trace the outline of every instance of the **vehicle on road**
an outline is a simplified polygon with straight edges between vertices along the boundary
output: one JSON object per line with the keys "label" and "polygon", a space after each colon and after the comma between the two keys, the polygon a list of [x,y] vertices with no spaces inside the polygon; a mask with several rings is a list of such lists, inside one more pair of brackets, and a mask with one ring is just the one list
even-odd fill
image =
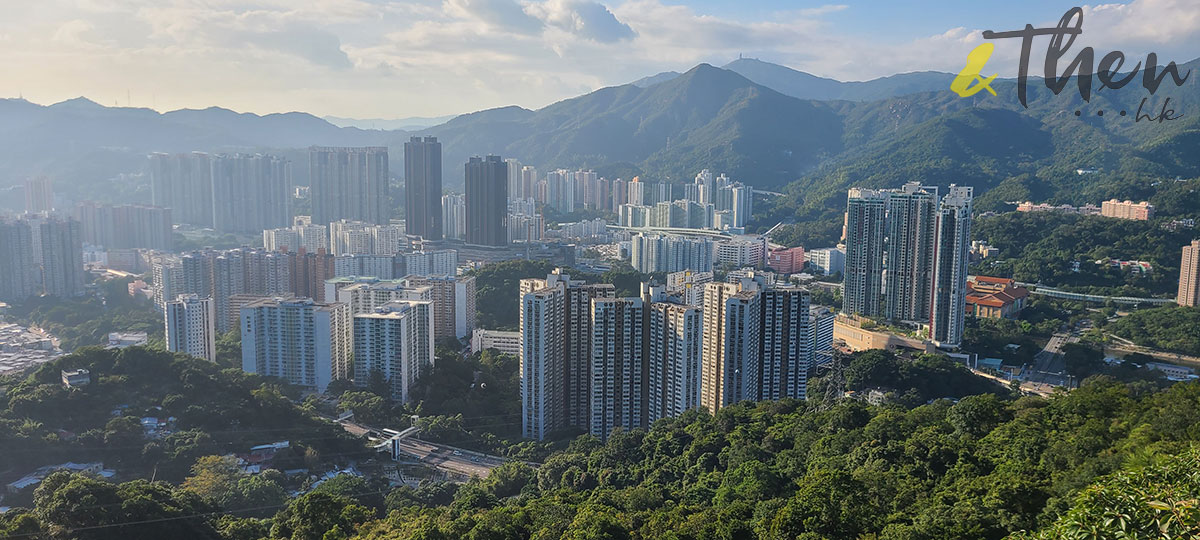
{"label": "vehicle on road", "polygon": [[461,451],[457,450],[453,451],[453,453],[454,456],[461,456],[463,455]]}

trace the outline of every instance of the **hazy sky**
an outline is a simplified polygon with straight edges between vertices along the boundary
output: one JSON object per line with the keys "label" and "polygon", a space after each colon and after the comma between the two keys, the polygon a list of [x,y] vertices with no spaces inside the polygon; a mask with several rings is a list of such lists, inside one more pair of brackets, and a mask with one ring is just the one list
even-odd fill
{"label": "hazy sky", "polygon": [[[806,1],[714,0],[429,0],[396,2],[380,0],[3,0],[5,16],[0,21],[0,94],[46,104],[82,95],[106,105],[127,104],[164,110],[215,106],[260,113],[300,110],[322,115],[373,118],[447,115],[512,104],[531,108],[666,70],[683,71],[702,61],[722,65],[742,54],[841,80],[860,80],[914,70],[958,71],[984,29],[1015,30],[1027,23],[1051,27],[1073,3],[1055,0],[945,1],[852,0],[836,4]],[[1084,40],[1102,54],[1118,48],[1131,56],[1127,67],[1154,50],[1162,60],[1188,61],[1200,55],[1200,0],[1132,0],[1085,6]],[[1009,77],[1019,42],[1000,42],[990,70]],[[1038,65],[1045,46],[1043,37],[1033,51]]]}

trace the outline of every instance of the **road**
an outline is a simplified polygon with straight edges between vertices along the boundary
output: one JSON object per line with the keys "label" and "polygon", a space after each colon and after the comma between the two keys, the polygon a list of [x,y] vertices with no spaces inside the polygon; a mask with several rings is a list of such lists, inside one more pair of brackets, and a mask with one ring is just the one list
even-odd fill
{"label": "road", "polygon": [[1035,364],[1030,372],[1026,377],[1026,381],[1036,384],[1042,384],[1054,386],[1067,386],[1070,381],[1065,372],[1065,366],[1061,354],[1061,347],[1068,343],[1075,343],[1079,341],[1079,336],[1070,333],[1060,332],[1053,335],[1042,350],[1035,355]]}
{"label": "road", "polygon": [[[428,442],[410,437],[400,441],[400,449],[414,457],[417,461],[447,472],[468,476],[486,477],[495,468],[506,462],[506,458],[486,454],[442,444]],[[350,421],[342,421],[341,426],[349,433],[358,437],[367,437],[371,432],[382,433],[382,430]]]}
{"label": "road", "polygon": [[410,438],[400,441],[400,448],[403,452],[413,455],[418,461],[444,471],[467,476],[487,477],[493,469],[501,465],[508,460],[497,456],[492,456],[454,447]]}
{"label": "road", "polygon": [[[1028,393],[1035,394],[1045,397],[1048,397],[1054,394],[1054,387],[1046,384],[1025,381],[1020,384],[1021,390]],[[997,376],[992,373],[980,370],[972,369],[971,372],[978,376],[994,380],[998,383],[1006,386],[1010,383],[1009,379]]]}
{"label": "road", "polygon": [[1140,346],[1127,339],[1111,334],[1107,334],[1112,343],[1105,348],[1105,353],[1116,356],[1131,353],[1142,353],[1153,357],[1157,360],[1194,368],[1200,367],[1200,357],[1191,356]]}

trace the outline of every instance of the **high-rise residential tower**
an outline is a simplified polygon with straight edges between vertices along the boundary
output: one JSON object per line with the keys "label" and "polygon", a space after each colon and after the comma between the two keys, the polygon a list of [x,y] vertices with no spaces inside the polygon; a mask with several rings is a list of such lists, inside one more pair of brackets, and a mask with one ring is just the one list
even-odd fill
{"label": "high-rise residential tower", "polygon": [[242,369],[249,373],[279,377],[294,385],[308,387],[323,393],[332,379],[349,379],[351,375],[351,361],[353,349],[352,323],[348,306],[339,303],[319,304],[310,299],[280,298],[266,298],[241,307]]}
{"label": "high-rise residential tower", "polygon": [[1176,303],[1181,306],[1194,307],[1200,305],[1200,240],[1193,240],[1190,244],[1182,248],[1180,275]]}
{"label": "high-rise residential tower", "polygon": [[43,293],[49,296],[66,297],[84,294],[84,273],[81,226],[78,220],[49,217],[38,224],[41,252]]}
{"label": "high-rise residential tower", "polygon": [[428,240],[435,241],[443,239],[443,224],[441,200],[442,194],[442,148],[436,137],[413,137],[404,144],[405,160],[405,220],[407,233]]}
{"label": "high-rise residential tower", "polygon": [[615,287],[610,284],[588,284],[556,270],[545,279],[525,279],[521,281],[522,383],[523,412],[526,416],[527,437],[541,438],[550,431],[569,426],[587,430],[590,424],[591,350],[593,340],[591,320],[592,300],[615,297]]}
{"label": "high-rise residential tower", "polygon": [[761,294],[761,338],[758,400],[806,399],[808,374],[813,362],[813,334],[810,310],[810,293],[804,289],[792,286],[778,286],[764,289]]}
{"label": "high-rise residential tower", "polygon": [[353,376],[355,384],[360,387],[366,387],[376,372],[388,382],[393,399],[405,402],[410,401],[410,392],[424,368],[434,365],[433,309],[430,301],[399,301],[386,304],[370,313],[357,314],[353,318],[354,341]]}
{"label": "high-rise residential tower", "polygon": [[761,322],[761,296],[757,286],[752,284],[708,283],[705,287],[703,313],[701,405],[713,413],[724,407],[747,399],[756,400],[759,386]]}
{"label": "high-rise residential tower", "polygon": [[76,206],[75,217],[80,221],[84,242],[112,250],[141,248],[166,251],[171,250],[173,245],[172,212],[168,208],[140,205],[115,205],[85,202]]}
{"label": "high-rise residential tower", "polygon": [[237,154],[214,156],[211,161],[212,221],[214,229],[221,232],[250,233],[291,225],[291,213],[292,185],[289,161],[274,156]]}
{"label": "high-rise residential tower", "polygon": [[666,301],[650,287],[649,293],[644,286],[643,298],[649,300],[647,331],[646,360],[648,375],[647,385],[648,397],[646,404],[647,424],[663,418],[677,416],[700,405],[702,330],[703,317],[700,307]]}
{"label": "high-rise residential tower", "polygon": [[508,244],[507,218],[508,198],[508,178],[509,166],[499,156],[489,155],[484,158],[474,157],[470,158],[465,167],[466,229],[465,241],[469,244],[488,246],[504,246]]}
{"label": "high-rise residential tower", "polygon": [[465,197],[461,194],[448,194],[442,196],[441,200],[442,208],[443,230],[445,238],[450,239],[464,239],[466,232],[466,204]]}
{"label": "high-rise residential tower", "polygon": [[714,244],[709,238],[693,238],[676,235],[664,235],[639,233],[631,238],[631,263],[634,268],[644,273],[663,272],[673,272],[689,270],[700,272],[707,272],[713,269]]}
{"label": "high-rise residential tower", "polygon": [[914,182],[888,193],[886,234],[887,274],[885,297],[885,315],[888,319],[900,321],[927,321],[929,317],[934,260],[934,245],[937,214],[938,192],[936,187],[926,187]]}
{"label": "high-rise residential tower", "polygon": [[0,302],[22,301],[40,293],[38,269],[34,259],[33,230],[28,222],[20,220],[7,220],[0,217]]}
{"label": "high-rise residential tower", "polygon": [[410,287],[427,287],[431,289],[435,312],[435,338],[439,341],[447,339],[466,338],[474,331],[476,310],[475,303],[476,292],[474,276],[430,275],[426,276],[410,275],[405,278],[405,283]]}
{"label": "high-rise residential tower", "polygon": [[883,292],[882,288],[886,226],[887,192],[854,188],[849,191],[847,210],[843,297],[843,311],[847,313],[874,316],[883,315]]}
{"label": "high-rise residential tower", "polygon": [[212,298],[202,298],[194,294],[189,295],[180,295],[177,299],[166,304],[165,321],[165,332],[167,351],[184,353],[210,361],[215,361],[216,326],[217,312]]}
{"label": "high-rise residential tower", "polygon": [[310,195],[312,202],[312,223],[325,226],[331,222],[346,219],[382,225],[388,224],[390,219],[388,151],[386,147],[363,147],[355,148],[315,147],[309,148]]}
{"label": "high-rise residential tower", "polygon": [[646,426],[645,405],[648,397],[646,383],[645,325],[644,304],[642,298],[595,298],[591,303],[590,385],[590,419],[589,434],[604,439],[616,428],[631,430]]}
{"label": "high-rise residential tower", "polygon": [[968,292],[967,283],[972,217],[973,188],[956,186],[952,184],[947,195],[942,199],[938,211],[937,234],[935,247],[936,265],[934,273],[930,327],[930,339],[940,347],[958,347],[961,343],[964,330],[965,302]]}
{"label": "high-rise residential tower", "polygon": [[522,289],[520,309],[521,355],[520,365],[522,414],[522,437],[541,440],[554,431],[566,427],[565,327],[563,317],[565,294],[564,287],[547,284],[545,280],[522,280]]}
{"label": "high-rise residential tower", "polygon": [[153,205],[172,209],[172,218],[178,222],[203,227],[213,227],[212,155],[201,152],[180,154],[157,153],[149,155],[149,167]]}
{"label": "high-rise residential tower", "polygon": [[564,361],[566,381],[566,420],[570,426],[584,428],[590,424],[590,403],[589,390],[591,386],[591,347],[593,343],[591,319],[591,305],[594,300],[615,298],[615,287],[611,284],[588,284],[580,280],[572,280],[564,274],[561,283],[565,290],[563,319],[565,356]]}
{"label": "high-rise residential tower", "polygon": [[31,213],[40,213],[49,212],[55,209],[55,199],[53,186],[53,182],[48,176],[39,176],[27,179],[24,183],[25,211]]}

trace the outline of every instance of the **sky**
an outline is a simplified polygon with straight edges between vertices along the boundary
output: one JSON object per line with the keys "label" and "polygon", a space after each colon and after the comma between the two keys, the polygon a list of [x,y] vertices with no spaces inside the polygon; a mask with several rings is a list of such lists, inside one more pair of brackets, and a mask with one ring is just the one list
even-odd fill
{"label": "sky", "polygon": [[[861,80],[919,70],[959,71],[984,30],[1018,30],[1026,24],[1053,26],[1072,5],[1084,7],[1083,35],[1072,50],[1091,44],[1099,57],[1113,49],[1127,53],[1129,66],[1155,51],[1161,62],[1200,58],[1200,0],[1130,0],[1101,4],[1040,0],[972,1],[826,0],[415,0],[2,0],[5,16],[0,21],[0,97],[18,97],[47,104],[83,95],[102,104],[170,109],[216,106],[259,114],[294,111],[353,118],[396,118],[451,115],[508,105],[536,108],[603,87],[625,83],[663,71],[684,71],[702,62],[720,66],[743,55],[842,80]],[[1015,76],[1019,41],[1003,40],[983,75]],[[1047,39],[1041,38],[1034,45],[1034,65],[1039,67]]]}

